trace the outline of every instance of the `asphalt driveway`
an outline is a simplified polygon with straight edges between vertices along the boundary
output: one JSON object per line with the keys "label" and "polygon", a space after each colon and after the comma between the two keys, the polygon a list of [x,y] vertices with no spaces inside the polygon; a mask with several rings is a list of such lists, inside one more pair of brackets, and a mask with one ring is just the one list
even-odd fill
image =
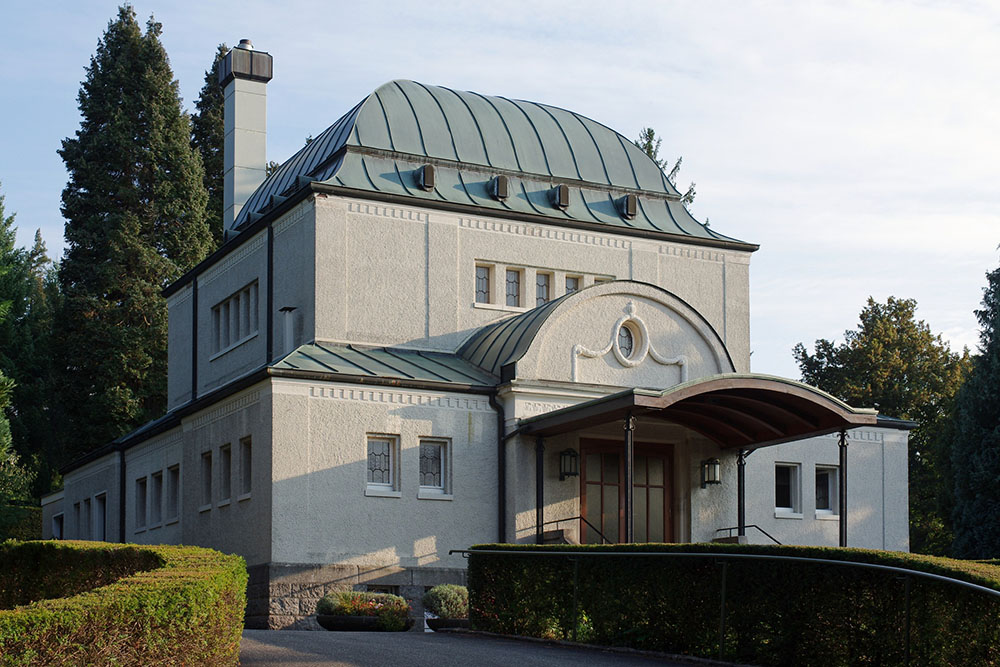
{"label": "asphalt driveway", "polygon": [[389,633],[244,630],[241,648],[241,664],[250,667],[278,665],[293,667],[352,667],[394,665],[409,667],[474,667],[507,666],[527,667],[542,666],[614,665],[618,666],[685,665],[692,664],[665,661],[654,657],[608,652],[597,649],[581,648],[468,634],[408,632]]}

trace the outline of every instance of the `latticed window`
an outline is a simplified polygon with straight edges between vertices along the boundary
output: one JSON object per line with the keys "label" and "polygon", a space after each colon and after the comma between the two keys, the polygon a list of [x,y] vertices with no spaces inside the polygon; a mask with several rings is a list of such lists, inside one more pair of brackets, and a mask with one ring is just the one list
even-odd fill
{"label": "latticed window", "polygon": [[627,326],[623,325],[619,328],[618,339],[618,343],[621,353],[626,359],[631,358],[634,350],[634,337],[632,331]]}
{"label": "latticed window", "polygon": [[521,305],[520,289],[521,285],[521,271],[508,269],[506,272],[506,305],[516,307]]}
{"label": "latticed window", "polygon": [[580,285],[580,278],[576,276],[566,276],[566,293],[571,293],[579,291]]}
{"label": "latticed window", "polygon": [[394,441],[389,438],[374,438],[368,438],[368,469],[367,480],[369,484],[394,487],[394,464],[395,452]]}
{"label": "latticed window", "polygon": [[550,286],[551,278],[550,274],[542,273],[536,273],[536,307],[543,305],[550,300]]}
{"label": "latticed window", "polygon": [[420,486],[436,489],[444,489],[445,483],[445,442],[425,441],[420,442]]}
{"label": "latticed window", "polygon": [[490,268],[486,266],[476,266],[476,292],[475,301],[478,303],[489,303],[490,299]]}

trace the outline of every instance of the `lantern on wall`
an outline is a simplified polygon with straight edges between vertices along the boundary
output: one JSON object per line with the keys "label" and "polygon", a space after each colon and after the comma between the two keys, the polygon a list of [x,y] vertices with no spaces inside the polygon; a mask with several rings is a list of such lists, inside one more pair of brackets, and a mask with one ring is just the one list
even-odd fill
{"label": "lantern on wall", "polygon": [[721,464],[719,458],[711,458],[701,461],[701,488],[705,488],[711,484],[721,484]]}
{"label": "lantern on wall", "polygon": [[561,482],[568,477],[574,477],[579,475],[579,454],[573,449],[567,449],[560,452],[559,478]]}

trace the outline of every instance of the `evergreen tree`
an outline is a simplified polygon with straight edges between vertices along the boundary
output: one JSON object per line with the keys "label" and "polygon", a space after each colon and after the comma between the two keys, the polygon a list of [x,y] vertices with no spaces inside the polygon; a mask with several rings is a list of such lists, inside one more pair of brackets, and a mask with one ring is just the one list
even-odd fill
{"label": "evergreen tree", "polygon": [[23,253],[15,248],[16,228],[14,224],[15,215],[5,215],[4,196],[0,193],[0,457],[6,458],[11,447],[12,441],[8,413],[15,383],[9,375],[12,363],[8,355],[13,340],[12,313],[14,305],[18,303],[21,290],[21,276],[23,272]]}
{"label": "evergreen tree", "polygon": [[981,310],[975,312],[981,327],[979,353],[973,360],[972,369],[958,396],[955,413],[955,433],[951,448],[955,495],[954,522],[955,536],[954,551],[957,556],[968,558],[1000,558],[1000,267],[988,274]]}
{"label": "evergreen tree", "polygon": [[224,100],[223,91],[218,81],[218,72],[220,63],[230,49],[223,43],[218,46],[212,66],[205,74],[205,81],[195,104],[197,111],[192,117],[191,145],[200,153],[204,169],[204,185],[208,195],[208,202],[206,210],[208,222],[216,247],[222,244],[223,238],[224,138]]}
{"label": "evergreen tree", "polygon": [[[639,138],[633,141],[634,145],[648,155],[661,170],[665,171],[668,163],[666,159],[659,158],[659,151],[663,140],[657,137],[653,128],[642,128]],[[696,184],[692,182],[685,193],[681,197],[681,201],[686,207],[693,203],[696,195]],[[683,159],[681,155],[667,174],[667,180],[676,187],[676,179],[682,164]]]}
{"label": "evergreen tree", "polygon": [[161,414],[165,407],[166,347],[166,307],[159,290],[203,259],[213,246],[205,215],[206,195],[200,158],[190,144],[191,122],[181,109],[178,88],[160,39],[161,25],[150,19],[143,34],[131,6],[122,6],[99,42],[78,97],[83,122],[75,137],[64,140],[60,153],[71,176],[62,196],[67,248],[58,274],[64,299],[58,316],[57,347],[62,354],[59,371],[73,440],[65,453],[68,458],[102,444]]}
{"label": "evergreen tree", "polygon": [[916,301],[891,297],[883,304],[870,299],[861,313],[859,328],[844,333],[845,342],[839,345],[824,339],[816,341],[814,354],[810,354],[802,344],[796,345],[793,352],[805,382],[858,407],[875,407],[884,415],[916,421],[919,426],[909,434],[910,546],[912,551],[942,555],[948,552],[951,543],[950,416],[955,396],[969,365],[968,354],[954,354],[939,335],[932,334],[927,323],[915,319]]}

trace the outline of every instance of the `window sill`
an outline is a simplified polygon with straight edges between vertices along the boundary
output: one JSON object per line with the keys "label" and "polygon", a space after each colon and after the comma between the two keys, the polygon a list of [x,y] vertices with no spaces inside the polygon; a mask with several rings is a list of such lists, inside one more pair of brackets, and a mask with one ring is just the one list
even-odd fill
{"label": "window sill", "polygon": [[526,312],[531,309],[524,307],[519,307],[496,304],[490,303],[474,302],[473,307],[475,308],[507,312],[518,313]]}
{"label": "window sill", "polygon": [[231,351],[239,347],[245,343],[257,337],[259,332],[255,332],[239,340],[225,348],[218,351],[209,356],[209,361],[211,362]]}
{"label": "window sill", "polygon": [[179,523],[179,517],[175,517],[168,520],[164,523],[164,526],[168,526]]}
{"label": "window sill", "polygon": [[251,493],[247,493],[241,494],[241,495],[237,497],[237,502],[242,502],[250,499],[251,497]]}
{"label": "window sill", "polygon": [[453,499],[453,494],[443,492],[442,490],[428,489],[419,489],[417,497],[418,499],[452,501]]}
{"label": "window sill", "polygon": [[161,528],[163,524],[159,522],[149,525],[148,530],[151,530],[150,531]]}
{"label": "window sill", "polygon": [[840,515],[832,512],[833,511],[816,510],[815,515],[815,520],[840,521]]}
{"label": "window sill", "polygon": [[203,505],[198,508],[198,512],[202,513],[203,512],[209,511],[213,508],[211,504],[206,504],[204,505]]}
{"label": "window sill", "polygon": [[387,488],[367,487],[365,490],[365,496],[373,497],[401,498],[401,492]]}
{"label": "window sill", "polygon": [[800,520],[803,519],[803,514],[789,511],[776,510],[774,514],[776,519],[796,519]]}
{"label": "window sill", "polygon": [[230,505],[231,499],[230,501],[230,497],[225,499],[221,500],[217,503],[216,502],[216,507],[219,508],[224,507]]}
{"label": "window sill", "polygon": [[[145,533],[146,531],[146,527],[143,527],[135,529],[134,534],[139,535],[137,534]],[[91,538],[87,538],[85,539],[89,539]]]}

